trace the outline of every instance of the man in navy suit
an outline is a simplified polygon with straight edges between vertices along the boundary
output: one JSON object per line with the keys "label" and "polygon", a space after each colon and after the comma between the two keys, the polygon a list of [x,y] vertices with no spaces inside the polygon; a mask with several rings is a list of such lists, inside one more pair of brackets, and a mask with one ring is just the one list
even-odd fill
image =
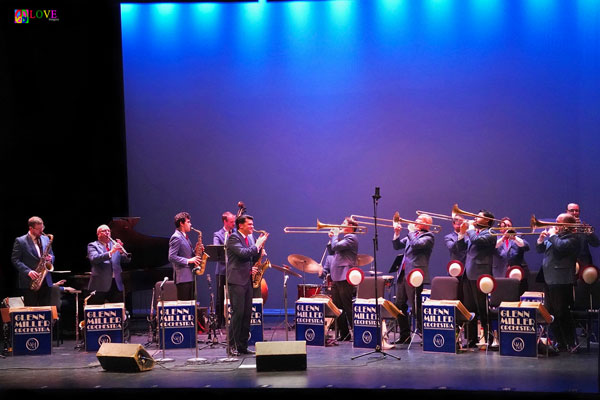
{"label": "man in navy suit", "polygon": [[342,310],[342,314],[337,318],[338,335],[337,340],[344,341],[351,341],[350,331],[353,322],[352,317],[352,300],[354,293],[354,287],[347,280],[347,274],[349,269],[357,266],[358,246],[358,239],[355,233],[358,224],[350,218],[345,218],[342,224],[343,229],[332,229],[329,233],[331,240],[327,246],[328,253],[333,256],[330,266],[330,275],[332,282],[332,300],[335,305]]}
{"label": "man in navy suit", "polygon": [[[226,262],[217,262],[215,270],[216,292],[216,300],[217,328],[220,329],[225,326],[224,305],[224,297],[226,278]],[[213,245],[225,245],[227,237],[232,234],[235,226],[235,215],[230,212],[224,212],[222,216],[223,227],[218,231],[214,232],[213,237]]]}
{"label": "man in navy suit", "polygon": [[468,333],[470,340],[469,347],[476,347],[477,341],[477,320],[479,320],[484,330],[484,337],[487,343],[491,345],[493,338],[488,331],[488,313],[486,299],[487,294],[482,293],[477,286],[477,282],[480,276],[485,274],[492,275],[493,256],[495,251],[496,238],[490,234],[489,229],[493,225],[494,217],[492,213],[486,210],[481,210],[473,221],[465,221],[462,225],[458,236],[466,235],[466,240],[462,246],[466,246],[465,273],[466,278],[463,281],[466,307],[470,310],[475,310],[475,318],[469,324],[468,329]]}
{"label": "man in navy suit", "polygon": [[523,269],[523,276],[520,282],[520,286],[519,290],[520,294],[524,293],[527,289],[528,285],[529,268],[524,258],[524,253],[530,250],[530,246],[528,242],[515,234],[515,231],[511,229],[513,226],[512,221],[509,217],[505,217],[500,220],[500,228],[503,235],[498,237],[496,244],[496,250],[494,255],[493,272],[493,276],[502,278],[506,277],[508,267],[519,266]]}
{"label": "man in navy suit", "polygon": [[[464,242],[464,234],[459,237],[460,228],[464,221],[463,217],[459,215],[455,215],[452,220],[453,230],[454,231],[444,236],[445,244],[450,254],[450,259],[460,261],[464,264],[466,260],[466,246]],[[458,243],[462,240],[462,244]]]}
{"label": "man in navy suit", "polygon": [[[432,223],[432,218],[426,214],[420,214],[414,224],[409,225],[409,231],[406,237],[400,239],[400,234],[402,227],[400,223],[394,221],[394,229],[393,246],[395,250],[404,250],[404,255],[403,262],[399,269],[398,274],[396,305],[403,313],[398,316],[398,322],[400,329],[400,338],[395,342],[399,344],[406,344],[410,343],[410,322],[408,316],[408,305],[417,317],[417,325],[420,330],[422,326],[421,303],[421,295],[423,288],[423,283],[429,282],[428,266],[430,257],[434,246],[434,235],[429,230]],[[406,278],[410,272],[416,269],[422,269],[424,276],[423,282],[419,287],[415,288],[408,283]],[[416,293],[417,304],[414,303]]]}
{"label": "man in navy suit", "polygon": [[191,270],[200,264],[201,258],[195,255],[194,248],[188,236],[192,226],[190,214],[186,212],[181,212],[174,216],[174,222],[176,229],[169,241],[169,248],[168,259],[172,265],[178,300],[194,300],[194,283],[195,275]]}
{"label": "man in navy suit", "polygon": [[[15,239],[13,247],[11,260],[18,273],[18,287],[24,298],[24,306],[50,306],[51,290],[53,286],[52,275],[48,272],[45,277],[39,290],[35,291],[29,289],[32,281],[38,279],[40,275],[35,271],[44,253],[50,244],[50,238],[43,233],[44,227],[43,219],[33,215],[28,221],[28,233]],[[54,254],[50,248],[46,257],[46,262],[54,263]],[[56,284],[63,284],[64,280]]]}
{"label": "man in navy suit", "polygon": [[91,264],[91,278],[88,286],[88,290],[97,292],[89,300],[88,304],[103,304],[107,302],[113,303],[118,302],[124,302],[123,295],[123,283],[121,275],[122,271],[121,263],[129,263],[131,260],[131,255],[125,252],[121,242],[116,240],[114,244],[111,240],[111,229],[106,225],[102,225],[97,228],[97,236],[98,240],[88,244],[87,249],[87,256]]}
{"label": "man in navy suit", "polygon": [[231,307],[231,322],[229,328],[229,348],[232,355],[248,354],[255,353],[248,349],[248,343],[251,321],[253,292],[252,275],[257,272],[253,266],[263,252],[265,243],[269,234],[263,234],[254,242],[251,237],[254,230],[253,216],[243,215],[236,218],[236,231],[231,234],[226,242],[227,260],[227,279],[228,291]]}
{"label": "man in navy suit", "polygon": [[[580,247],[577,259],[580,269],[589,265],[593,265],[593,262],[590,250],[590,246],[595,247],[600,247],[600,240],[593,230],[588,232],[579,232],[575,234],[580,243]],[[569,203],[567,206],[567,213],[573,216],[577,223],[581,223],[580,216],[580,206],[576,203]]]}
{"label": "man in navy suit", "polygon": [[[576,351],[577,347],[575,343],[575,325],[571,313],[573,305],[573,286],[575,282],[575,263],[580,250],[580,243],[576,234],[572,233],[572,229],[564,226],[554,226],[542,232],[537,240],[536,251],[543,254],[543,269],[544,279],[547,286],[547,295],[545,303],[550,314],[554,315],[554,320],[550,326],[552,334],[557,342],[559,350]],[[571,214],[563,213],[556,218],[556,223],[576,223],[576,219]]]}

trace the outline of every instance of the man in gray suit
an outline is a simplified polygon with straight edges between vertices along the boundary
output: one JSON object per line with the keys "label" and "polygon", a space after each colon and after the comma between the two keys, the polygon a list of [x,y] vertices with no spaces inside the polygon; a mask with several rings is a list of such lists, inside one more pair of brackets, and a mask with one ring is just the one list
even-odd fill
{"label": "man in gray suit", "polygon": [[181,212],[174,216],[174,222],[176,229],[169,241],[169,248],[168,259],[172,265],[178,300],[194,300],[194,283],[195,275],[191,270],[200,264],[201,258],[195,255],[194,248],[188,236],[192,226],[190,214],[186,212]]}
{"label": "man in gray suit", "polygon": [[[545,303],[550,313],[554,316],[554,320],[550,326],[551,332],[560,350],[576,351],[577,347],[575,343],[575,324],[571,314],[571,310],[573,306],[573,286],[575,282],[575,266],[580,244],[576,235],[572,232],[572,228],[556,225],[542,232],[537,241],[536,251],[543,254],[543,269],[544,279],[547,286],[547,294]],[[556,218],[556,223],[576,223],[576,219],[571,214],[563,213]]]}
{"label": "man in gray suit", "polygon": [[[217,329],[220,329],[225,326],[224,303],[226,264],[224,261],[216,263],[215,273],[216,289],[216,301]],[[225,245],[226,240],[233,232],[235,225],[235,215],[230,212],[224,212],[222,215],[223,228],[213,233],[213,245],[219,245],[221,246]]]}
{"label": "man in gray suit", "polygon": [[91,278],[88,286],[88,290],[97,292],[89,300],[88,304],[103,304],[107,302],[113,303],[118,302],[124,302],[123,295],[123,282],[121,276],[122,270],[121,263],[129,263],[131,260],[131,255],[125,251],[120,241],[111,242],[111,229],[106,225],[102,225],[97,228],[97,236],[98,240],[88,244],[87,249],[87,256],[91,264]]}
{"label": "man in gray suit", "polygon": [[[396,305],[403,313],[398,316],[398,322],[400,329],[400,338],[395,342],[398,344],[410,344],[410,321],[408,317],[408,309],[409,305],[414,314],[417,318],[417,325],[420,331],[422,327],[421,302],[422,302],[421,295],[423,288],[423,284],[429,282],[429,276],[428,269],[429,261],[435,242],[434,235],[429,230],[432,223],[432,218],[426,214],[420,214],[414,224],[409,225],[409,231],[407,236],[402,239],[399,238],[402,227],[400,223],[394,221],[394,229],[393,246],[395,250],[400,250],[404,249],[404,258],[398,272],[398,277],[396,299]],[[406,279],[409,273],[416,269],[422,269],[424,276],[423,282],[419,287],[415,288],[408,283]],[[415,306],[415,296],[416,295],[417,304]]]}
{"label": "man in gray suit", "polygon": [[251,237],[254,230],[253,216],[242,215],[236,218],[236,231],[231,234],[226,242],[227,260],[227,285],[231,308],[231,322],[229,326],[229,345],[230,353],[235,356],[242,354],[251,354],[255,352],[248,349],[248,343],[251,321],[253,292],[252,275],[257,272],[253,266],[263,252],[265,243],[269,234],[263,234],[254,242]]}
{"label": "man in gray suit", "polygon": [[338,335],[337,340],[342,341],[351,341],[350,331],[353,322],[352,301],[354,293],[354,287],[346,280],[349,269],[357,266],[358,246],[358,239],[355,233],[358,224],[350,218],[345,218],[342,224],[343,229],[332,229],[329,233],[331,240],[327,246],[328,253],[333,256],[330,266],[330,275],[332,282],[332,300],[335,305],[342,310],[342,314],[337,318]]}

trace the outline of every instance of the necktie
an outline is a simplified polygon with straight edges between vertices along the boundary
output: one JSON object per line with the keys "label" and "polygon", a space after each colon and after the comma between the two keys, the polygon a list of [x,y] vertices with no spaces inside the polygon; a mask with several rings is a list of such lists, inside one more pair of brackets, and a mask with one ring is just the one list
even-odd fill
{"label": "necktie", "polygon": [[245,240],[246,246],[249,246],[249,241],[247,236],[246,235]]}
{"label": "necktie", "polygon": [[110,248],[108,243],[104,246],[106,246],[106,250],[109,251],[110,251]]}

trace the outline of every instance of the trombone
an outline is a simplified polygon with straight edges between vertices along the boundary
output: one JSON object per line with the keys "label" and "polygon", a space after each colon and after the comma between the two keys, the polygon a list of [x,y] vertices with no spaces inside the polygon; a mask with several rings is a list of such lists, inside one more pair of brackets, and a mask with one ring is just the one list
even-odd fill
{"label": "trombone", "polygon": [[552,221],[541,221],[536,218],[533,214],[530,221],[532,231],[537,228],[543,228],[545,229],[552,226],[560,226],[568,228],[572,228],[576,233],[593,233],[595,229],[591,226],[586,224],[580,223],[560,223]]}
{"label": "trombone", "polygon": [[330,229],[341,229],[349,227],[355,228],[354,233],[361,234],[367,233],[367,227],[363,226],[359,226],[355,227],[350,225],[324,224],[317,219],[316,227],[284,227],[284,233],[292,233],[311,234],[324,233],[328,234]]}
{"label": "trombone", "polygon": [[[432,224],[428,224],[416,221],[407,220],[399,217],[399,213],[397,211],[394,215],[393,219],[378,218],[377,221],[392,222],[392,224],[381,224],[377,223],[378,227],[390,228],[394,228],[393,222],[410,224],[419,225],[429,225],[431,233],[439,233],[442,228],[440,225]],[[351,218],[355,220],[360,223],[367,225],[375,225],[374,221],[374,217],[363,216],[359,215],[351,215]]]}
{"label": "trombone", "polygon": [[[476,217],[485,218],[491,220],[500,222],[501,220],[499,219],[486,217],[482,217],[477,214],[469,212],[462,210],[458,207],[458,204],[454,204],[450,216],[442,214],[434,213],[418,210],[416,211],[417,215],[426,214],[434,218],[453,221],[455,215],[467,216],[475,218]],[[471,222],[466,220],[465,222]]]}

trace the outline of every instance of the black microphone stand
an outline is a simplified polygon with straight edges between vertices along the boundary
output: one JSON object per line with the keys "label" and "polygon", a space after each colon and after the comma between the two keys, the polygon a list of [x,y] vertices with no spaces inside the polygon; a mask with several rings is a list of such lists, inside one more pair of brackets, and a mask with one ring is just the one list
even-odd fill
{"label": "black microphone stand", "polygon": [[375,194],[371,197],[373,198],[374,220],[373,254],[374,281],[375,289],[374,287],[375,298],[376,320],[376,324],[377,340],[375,350],[365,353],[359,355],[351,358],[353,360],[357,358],[376,353],[382,354],[384,358],[388,355],[400,361],[400,357],[387,353],[382,350],[383,339],[381,329],[381,314],[379,306],[378,282],[377,261],[376,255],[378,250],[377,212],[378,201],[381,198],[380,193],[380,187],[375,187]]}

